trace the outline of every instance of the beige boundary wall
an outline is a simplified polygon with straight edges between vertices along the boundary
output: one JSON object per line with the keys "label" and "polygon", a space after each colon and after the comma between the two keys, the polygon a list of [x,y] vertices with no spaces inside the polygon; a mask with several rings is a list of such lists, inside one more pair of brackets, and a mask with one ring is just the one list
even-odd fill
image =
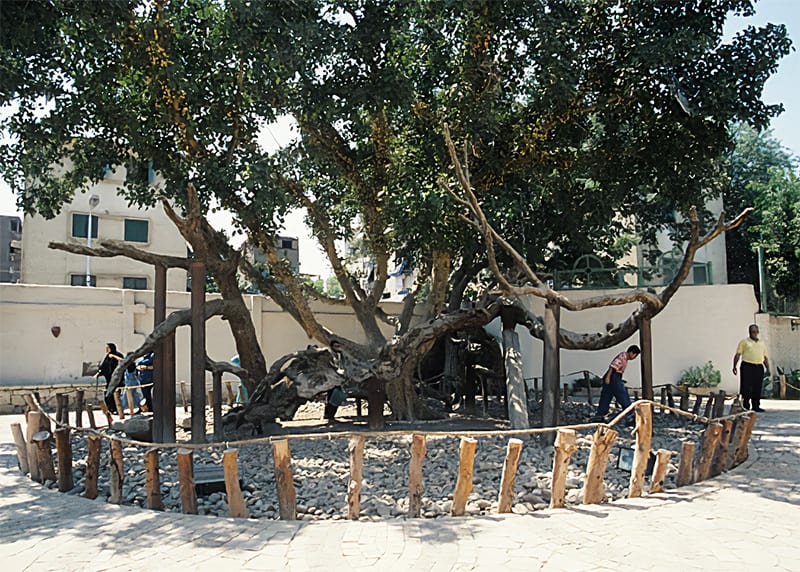
{"label": "beige boundary wall", "polygon": [[[96,363],[102,358],[105,342],[115,342],[123,353],[139,346],[153,327],[153,291],[14,284],[0,285],[0,386],[88,383],[94,381],[83,375],[85,364]],[[747,334],[747,325],[756,319],[757,305],[752,288],[746,285],[692,286],[680,289],[668,307],[652,321],[655,384],[675,382],[684,368],[711,360],[723,373],[722,388],[733,393],[739,385],[731,371],[732,358],[737,342]],[[268,299],[261,296],[245,296],[268,364],[285,354],[313,343],[288,315]],[[629,305],[581,312],[562,312],[562,326],[575,331],[604,331],[606,323],[620,321],[634,308]],[[773,364],[797,368],[797,332],[781,326],[772,333],[773,320],[762,321],[762,335],[771,349]],[[637,335],[615,348],[597,352],[561,350],[561,374],[587,369],[601,374],[615,353],[638,341]],[[216,316],[207,322],[207,353],[214,360],[228,360],[237,353],[227,324]],[[363,339],[356,320],[347,307],[316,305],[322,322],[333,330],[355,339]],[[542,344],[518,326],[525,362],[526,378],[541,377]],[[189,380],[190,329],[182,326],[176,335],[177,379]],[[190,293],[170,292],[167,299],[168,312],[189,307]],[[632,364],[626,377],[634,388],[640,384],[638,361]],[[399,313],[401,304],[387,303],[384,307],[388,313]],[[598,295],[597,291],[569,292],[572,297]],[[529,302],[540,314],[543,308],[540,299]],[[487,329],[499,335],[499,319]]]}

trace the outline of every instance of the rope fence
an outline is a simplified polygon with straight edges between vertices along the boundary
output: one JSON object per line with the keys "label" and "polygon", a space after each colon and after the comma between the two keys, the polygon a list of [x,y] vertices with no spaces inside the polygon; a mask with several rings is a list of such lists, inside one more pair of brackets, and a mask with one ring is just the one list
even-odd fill
{"label": "rope fence", "polygon": [[[109,434],[96,427],[71,426],[63,412],[54,419],[32,394],[28,399],[27,425],[25,435],[19,422],[12,425],[20,470],[38,482],[56,481],[61,492],[73,490],[71,432],[84,433],[88,439],[83,497],[97,498],[102,442],[109,442],[109,502],[121,504],[124,475],[122,446],[142,448],[145,471],[145,507],[159,510],[164,508],[159,478],[159,451],[175,449],[182,513],[198,514],[194,474],[193,451],[222,449],[222,467],[230,517],[249,517],[238,477],[238,448],[268,444],[272,447],[275,481],[280,519],[295,520],[298,514],[289,442],[296,440],[347,439],[350,473],[346,489],[347,517],[359,519],[365,438],[411,437],[408,483],[408,517],[421,517],[424,463],[428,438],[453,437],[460,439],[458,473],[450,511],[453,516],[462,516],[472,490],[474,457],[478,438],[509,436],[502,468],[497,504],[498,513],[511,512],[523,436],[554,435],[550,508],[565,508],[568,470],[571,456],[578,450],[577,431],[593,430],[582,492],[583,504],[597,504],[606,498],[605,476],[610,452],[619,433],[615,427],[631,412],[635,413],[635,425],[631,433],[636,438],[627,497],[640,497],[645,491],[647,466],[652,455],[655,459],[650,479],[649,493],[662,492],[672,452],[664,449],[651,451],[654,411],[682,416],[707,426],[698,442],[683,441],[676,481],[678,487],[704,480],[728,470],[746,460],[748,443],[758,415],[752,412],[734,412],[725,416],[715,417],[648,400],[637,400],[607,423],[588,423],[538,429],[477,431],[433,431],[405,430],[276,435],[212,443],[155,443]],[[724,393],[710,403],[724,403]],[[56,461],[52,457],[52,441],[55,441]]]}

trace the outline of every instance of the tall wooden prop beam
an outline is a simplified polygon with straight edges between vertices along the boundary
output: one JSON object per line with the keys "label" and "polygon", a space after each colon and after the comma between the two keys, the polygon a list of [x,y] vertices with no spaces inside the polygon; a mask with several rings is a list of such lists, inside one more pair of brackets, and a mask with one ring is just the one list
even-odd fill
{"label": "tall wooden prop beam", "polygon": [[[152,387],[154,416],[153,423],[153,441],[158,442],[171,442],[167,437],[167,423],[165,418],[166,410],[163,401],[166,391],[166,386],[164,372],[164,340],[156,345],[154,353],[153,388]],[[164,265],[155,265],[154,301],[154,328],[164,321],[166,317],[166,297],[167,287],[166,283],[167,269]]]}
{"label": "tall wooden prop beam", "polygon": [[639,329],[641,356],[640,358],[642,393],[644,399],[653,400],[654,396],[653,389],[652,342],[651,323],[649,318],[643,318],[639,320]]}
{"label": "tall wooden prop beam", "polygon": [[560,324],[560,305],[548,303],[545,307],[544,319],[543,387],[542,414],[542,427],[554,427],[558,425],[559,419],[560,387],[560,367],[558,333]]}
{"label": "tall wooden prop beam", "polygon": [[193,260],[190,264],[191,279],[192,283],[191,303],[191,420],[192,442],[197,443],[205,442],[205,399],[206,395],[205,386],[205,313],[204,309],[205,299],[205,283],[206,275],[204,262]]}
{"label": "tall wooden prop beam", "polygon": [[222,439],[222,371],[216,371],[212,373],[213,403],[213,424],[214,440],[218,441]]}
{"label": "tall wooden prop beam", "polygon": [[503,326],[502,334],[505,364],[507,378],[506,382],[508,414],[512,429],[528,429],[530,426],[529,422],[527,401],[524,378],[522,368],[522,358],[520,347],[519,336],[515,330],[516,322],[511,307],[501,309],[501,318]]}

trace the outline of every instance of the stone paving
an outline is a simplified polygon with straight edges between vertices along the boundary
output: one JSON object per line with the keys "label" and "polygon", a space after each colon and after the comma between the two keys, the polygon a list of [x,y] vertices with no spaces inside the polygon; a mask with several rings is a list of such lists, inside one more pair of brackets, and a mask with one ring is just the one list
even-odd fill
{"label": "stone paving", "polygon": [[566,571],[595,570],[781,570],[800,571],[800,544],[796,540],[800,518],[800,402],[764,401],[767,411],[758,418],[747,462],[728,473],[700,484],[643,498],[561,510],[548,510],[525,516],[516,515],[420,520],[283,522],[226,519],[155,512],[65,495],[33,483],[19,473],[9,426],[23,416],[0,416],[0,560],[3,571],[78,570],[94,571],[157,570],[201,571],[248,570],[402,571],[531,570]]}

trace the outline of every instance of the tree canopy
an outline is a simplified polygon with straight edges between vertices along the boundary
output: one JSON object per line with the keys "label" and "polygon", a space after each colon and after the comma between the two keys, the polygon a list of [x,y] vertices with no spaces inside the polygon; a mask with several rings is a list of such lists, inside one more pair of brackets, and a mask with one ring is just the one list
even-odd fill
{"label": "tree canopy", "polygon": [[[222,295],[240,310],[229,313],[244,367],[260,379],[267,373],[231,269],[249,270],[223,234],[212,229],[204,216],[213,207],[232,211],[237,231],[268,252],[288,208],[302,207],[365,334],[361,340],[346,339],[325,328],[308,306],[309,289],[273,254],[268,275],[256,272],[251,279],[291,314],[312,339],[327,345],[337,341],[352,356],[373,362],[365,370],[386,380],[407,379],[417,360],[409,358],[450,328],[479,324],[490,314],[441,314],[458,308],[468,284],[483,290],[487,255],[482,235],[461,218],[461,205],[444,189],[456,184],[454,165],[442,133],[448,123],[483,213],[531,267],[544,276],[590,252],[613,261],[621,254],[621,234],[646,242],[671,224],[673,211],[684,213],[722,191],[723,153],[731,147],[730,123],[741,122],[762,130],[781,108],[761,102],[762,86],[791,46],[783,26],[750,27],[724,43],[721,29],[728,13],[753,14],[750,0],[587,0],[378,2],[370,0],[277,2],[190,0],[121,0],[97,3],[63,0],[13,1],[2,2],[3,20],[21,22],[19,28],[3,27],[0,61],[5,88],[0,103],[13,108],[1,126],[13,136],[0,150],[0,168],[26,211],[52,216],[73,193],[102,176],[106,166],[149,161],[165,182],[155,189],[132,168],[121,191],[133,204],[152,205],[161,198],[197,256],[205,258]],[[393,257],[406,260],[421,277],[398,320],[385,316],[379,305]],[[336,244],[359,235],[374,264],[373,278],[366,287],[351,275]],[[271,154],[258,145],[263,126],[286,114],[296,121],[299,139]],[[424,291],[428,316],[440,320],[415,331],[407,318]],[[406,344],[389,344],[379,322],[391,322]],[[500,264],[511,265],[514,257],[501,250]],[[615,337],[600,338],[597,348],[614,344]]]}

